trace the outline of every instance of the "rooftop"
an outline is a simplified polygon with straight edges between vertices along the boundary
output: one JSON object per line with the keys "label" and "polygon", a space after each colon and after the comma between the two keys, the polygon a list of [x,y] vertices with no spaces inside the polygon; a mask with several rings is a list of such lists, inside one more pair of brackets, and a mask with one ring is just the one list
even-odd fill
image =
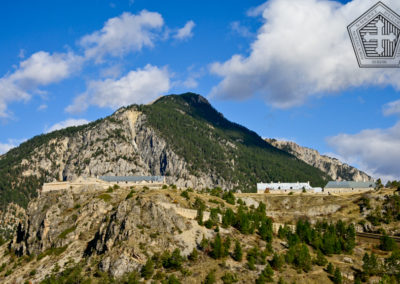
{"label": "rooftop", "polygon": [[364,182],[346,181],[329,181],[325,187],[326,188],[375,188],[376,185],[375,182]]}
{"label": "rooftop", "polygon": [[140,182],[144,181],[149,182],[164,182],[164,176],[100,176],[99,179],[108,182]]}

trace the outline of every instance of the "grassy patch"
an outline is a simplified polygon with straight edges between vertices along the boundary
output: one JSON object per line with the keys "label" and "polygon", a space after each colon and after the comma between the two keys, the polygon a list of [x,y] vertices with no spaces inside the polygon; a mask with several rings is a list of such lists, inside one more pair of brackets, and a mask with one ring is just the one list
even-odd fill
{"label": "grassy patch", "polygon": [[57,256],[61,254],[66,250],[68,246],[64,246],[62,247],[54,248],[50,248],[46,250],[37,256],[37,260],[39,260],[45,257],[46,256],[51,255],[55,255]]}
{"label": "grassy patch", "polygon": [[105,193],[100,195],[99,194],[98,198],[101,199],[106,202],[108,202],[113,198],[108,194]]}
{"label": "grassy patch", "polygon": [[58,237],[58,238],[65,239],[68,234],[74,231],[75,231],[76,227],[77,226],[73,226],[73,227],[67,229],[62,232]]}
{"label": "grassy patch", "polygon": [[133,189],[132,189],[126,197],[126,199],[128,199],[132,198],[135,192]]}

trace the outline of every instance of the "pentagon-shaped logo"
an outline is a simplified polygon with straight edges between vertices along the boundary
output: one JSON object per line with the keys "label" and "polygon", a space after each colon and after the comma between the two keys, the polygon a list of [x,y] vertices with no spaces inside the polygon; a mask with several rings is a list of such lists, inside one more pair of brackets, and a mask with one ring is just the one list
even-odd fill
{"label": "pentagon-shaped logo", "polygon": [[400,16],[382,3],[380,1],[361,16],[348,26],[348,30],[358,62],[359,66],[363,68],[393,68],[400,67],[400,41]]}

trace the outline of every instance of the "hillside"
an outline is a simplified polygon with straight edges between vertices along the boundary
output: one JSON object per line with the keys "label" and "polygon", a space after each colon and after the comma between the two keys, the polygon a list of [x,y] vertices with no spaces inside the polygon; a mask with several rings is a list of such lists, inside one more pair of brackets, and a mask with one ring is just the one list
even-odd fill
{"label": "hillside", "polygon": [[37,191],[45,181],[72,180],[80,176],[92,177],[104,175],[166,175],[168,183],[191,187],[200,188],[220,186],[225,189],[238,189],[242,191],[255,191],[256,181],[309,181],[315,186],[322,186],[330,179],[326,174],[291,155],[272,146],[255,133],[226,119],[210,105],[206,99],[196,94],[189,93],[181,95],[172,95],[163,97],[150,105],[134,105],[120,109],[110,116],[82,126],[68,128],[32,138],[0,157],[0,205],[4,210],[9,202],[14,202],[26,208],[29,200],[37,195]]}
{"label": "hillside", "polygon": [[[343,283],[352,283],[355,277],[371,280],[374,284],[384,275],[391,277],[400,277],[399,255],[394,252],[391,256],[388,248],[379,249],[376,242],[356,238],[356,231],[385,229],[391,234],[398,231],[400,200],[392,189],[343,197],[306,194],[290,195],[225,194],[219,189],[199,191],[174,189],[174,186],[155,189],[148,189],[144,187],[124,187],[114,186],[106,189],[83,186],[67,190],[45,193],[31,201],[12,241],[0,246],[0,283],[23,283],[28,280],[34,283],[136,283],[148,280],[158,283],[202,283],[208,278],[215,278],[218,283],[294,283],[328,283],[337,276],[328,267],[328,261],[341,275]],[[365,253],[375,252],[382,264],[369,271],[365,258]],[[390,210],[393,219],[384,221],[376,218],[377,207],[387,217]],[[279,225],[290,224],[279,230]]]}
{"label": "hillside", "polygon": [[332,180],[365,181],[375,181],[372,177],[365,173],[347,164],[343,163],[337,159],[325,155],[321,155],[318,151],[305,147],[303,147],[293,142],[289,141],[279,141],[275,139],[266,139],[267,142],[276,147],[286,152],[295,156],[299,159],[312,166],[319,169],[328,175],[329,175]]}

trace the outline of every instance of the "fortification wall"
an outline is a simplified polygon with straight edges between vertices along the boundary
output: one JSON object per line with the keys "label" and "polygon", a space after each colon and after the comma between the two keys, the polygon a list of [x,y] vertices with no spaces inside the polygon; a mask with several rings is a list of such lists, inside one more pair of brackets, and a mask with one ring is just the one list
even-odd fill
{"label": "fortification wall", "polygon": [[[267,193],[264,192],[266,191],[259,191],[256,193],[261,194],[279,195],[286,195],[290,193],[297,194],[303,194],[303,191],[301,190],[271,190]],[[306,193],[319,194],[325,194],[322,192],[316,192],[313,190],[306,190],[305,194]]]}
{"label": "fortification wall", "polygon": [[[191,219],[195,219],[197,215],[197,210],[190,209],[178,207],[175,204],[169,203],[160,202],[159,204],[168,209],[172,208],[178,214],[186,218]],[[204,221],[208,220],[210,216],[210,212],[203,212],[203,221]]]}
{"label": "fortification wall", "polygon": [[88,187],[100,189],[104,189],[108,188],[109,185],[96,183],[76,183],[64,182],[61,182],[57,183],[50,183],[44,184],[42,188],[41,193],[52,192],[50,191],[70,190],[76,190],[84,187]]}
{"label": "fortification wall", "polygon": [[323,193],[340,194],[338,195],[355,194],[368,192],[374,190],[375,189],[369,188],[325,188]]}
{"label": "fortification wall", "polygon": [[100,189],[105,189],[116,184],[122,187],[132,187],[130,186],[138,187],[142,187],[146,186],[150,188],[159,188],[163,186],[163,183],[143,182],[107,182],[95,179],[91,179],[89,180],[81,180],[74,182],[59,182],[45,183],[42,188],[41,193],[64,190],[75,190],[84,187],[89,187],[87,186],[94,187]]}

